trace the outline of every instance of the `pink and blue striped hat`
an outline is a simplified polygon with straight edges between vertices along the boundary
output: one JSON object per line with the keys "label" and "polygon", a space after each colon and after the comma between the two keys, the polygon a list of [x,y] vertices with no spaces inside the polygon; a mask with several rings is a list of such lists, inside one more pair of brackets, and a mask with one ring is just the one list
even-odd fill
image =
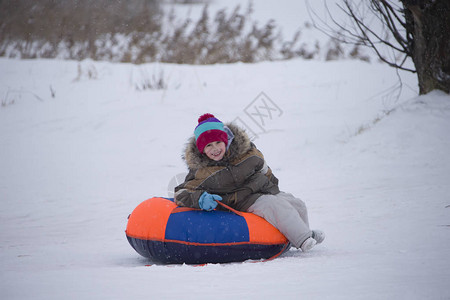
{"label": "pink and blue striped hat", "polygon": [[200,152],[203,153],[205,146],[210,143],[216,141],[223,141],[227,146],[228,142],[228,136],[221,121],[217,119],[214,115],[207,113],[200,116],[198,120],[198,124],[195,129],[194,132],[197,147]]}

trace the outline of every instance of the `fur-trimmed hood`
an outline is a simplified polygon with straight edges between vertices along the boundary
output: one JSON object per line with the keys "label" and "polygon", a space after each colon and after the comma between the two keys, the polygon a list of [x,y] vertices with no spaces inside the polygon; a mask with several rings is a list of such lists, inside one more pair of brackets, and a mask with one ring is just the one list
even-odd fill
{"label": "fur-trimmed hood", "polygon": [[184,153],[182,157],[185,162],[190,170],[197,170],[204,167],[211,166],[218,166],[225,165],[238,159],[249,152],[253,146],[246,132],[242,129],[232,123],[225,123],[225,127],[231,131],[232,135],[229,134],[229,143],[227,146],[227,151],[223,159],[217,162],[210,159],[204,154],[200,153],[196,145],[195,136],[192,136],[189,140],[186,146]]}

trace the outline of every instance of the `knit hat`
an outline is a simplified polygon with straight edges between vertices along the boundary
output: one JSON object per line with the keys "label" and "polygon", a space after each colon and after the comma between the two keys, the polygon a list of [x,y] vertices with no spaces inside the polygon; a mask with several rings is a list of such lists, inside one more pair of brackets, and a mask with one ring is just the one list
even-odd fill
{"label": "knit hat", "polygon": [[228,136],[221,121],[214,117],[214,115],[207,113],[200,116],[198,120],[198,124],[194,131],[196,142],[197,147],[200,152],[203,153],[205,146],[210,143],[216,141],[223,141],[227,146],[228,142]]}

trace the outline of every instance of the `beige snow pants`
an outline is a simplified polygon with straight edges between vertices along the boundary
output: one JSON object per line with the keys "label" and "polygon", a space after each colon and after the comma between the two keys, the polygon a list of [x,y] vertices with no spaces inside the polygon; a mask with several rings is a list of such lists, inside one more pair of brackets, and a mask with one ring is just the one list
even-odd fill
{"label": "beige snow pants", "polygon": [[310,237],[312,233],[309,227],[309,224],[307,210],[305,203],[301,200],[288,193],[281,192],[275,195],[264,195],[258,198],[254,204],[250,206],[247,211],[255,214],[263,218],[275,227],[291,242],[292,246],[299,248],[306,239]]}

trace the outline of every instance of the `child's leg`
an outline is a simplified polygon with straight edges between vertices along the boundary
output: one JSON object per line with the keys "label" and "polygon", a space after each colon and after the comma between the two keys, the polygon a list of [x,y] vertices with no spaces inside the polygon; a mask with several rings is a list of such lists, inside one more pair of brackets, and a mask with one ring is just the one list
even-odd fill
{"label": "child's leg", "polygon": [[[295,197],[291,194],[289,193],[281,192],[276,196],[285,198],[297,211],[302,219],[308,226],[309,228],[308,214],[306,206],[304,202],[300,199]],[[313,230],[312,238],[316,240],[317,244],[322,243],[325,238],[325,234],[323,231],[319,230]]]}
{"label": "child's leg", "polygon": [[262,217],[279,230],[291,243],[294,247],[299,248],[306,239],[310,237],[312,233],[307,223],[304,222],[295,208],[287,200],[282,197],[276,197],[280,194],[276,195],[264,195],[258,198],[254,204],[247,211]]}
{"label": "child's leg", "polygon": [[307,208],[304,202],[300,199],[295,197],[291,194],[289,193],[281,192],[275,196],[279,197],[277,198],[282,198],[289,202],[296,210],[299,214],[302,219],[309,228],[309,221]]}

